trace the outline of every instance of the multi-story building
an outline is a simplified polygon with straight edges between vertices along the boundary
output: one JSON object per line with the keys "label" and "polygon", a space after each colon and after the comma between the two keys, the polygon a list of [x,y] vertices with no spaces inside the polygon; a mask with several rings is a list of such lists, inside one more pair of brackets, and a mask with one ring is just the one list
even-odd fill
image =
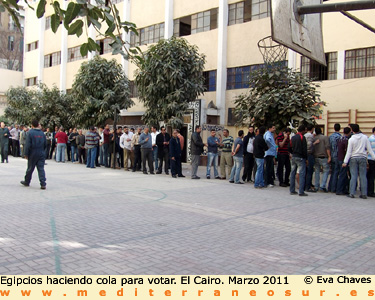
{"label": "multi-story building", "polygon": [[[22,34],[15,24],[11,16],[6,12],[0,12],[0,88],[0,117],[3,113],[6,105],[6,101],[5,92],[12,86],[22,86],[23,54],[23,47],[24,47]],[[21,8],[20,13],[20,18],[21,27],[23,28],[24,11]]]}
{"label": "multi-story building", "polygon": [[[137,24],[139,36],[133,35],[127,37],[132,45],[139,46],[143,50],[160,39],[173,36],[184,37],[192,44],[196,44],[201,52],[206,55],[205,73],[207,92],[194,102],[184,118],[186,126],[182,131],[187,137],[196,123],[230,127],[234,136],[233,100],[235,96],[245,92],[248,87],[247,75],[264,62],[256,44],[259,40],[271,34],[269,0],[192,0],[188,1],[178,0],[116,0],[116,5],[125,20]],[[334,122],[339,121],[344,124],[357,122],[361,124],[364,132],[368,133],[375,116],[374,98],[375,74],[375,35],[339,13],[328,13],[323,15],[323,28],[324,44],[328,65],[324,67],[292,51],[288,52],[287,60],[289,66],[322,81],[320,90],[322,99],[329,104],[318,122],[331,132]],[[48,5],[44,18],[36,19],[34,10],[26,9],[24,72],[24,85],[31,86],[40,80],[49,86],[56,85],[62,90],[69,90],[81,63],[93,56],[81,57],[79,50],[80,45],[88,40],[84,33],[80,38],[69,36],[62,25],[55,35],[50,28],[50,17],[53,8]],[[120,55],[112,56],[109,40],[98,37],[92,29],[88,29],[88,35],[97,40],[101,48],[99,55],[109,59],[113,57],[122,64],[129,79],[133,81],[136,67],[123,59]],[[132,91],[136,105],[122,112],[122,123],[129,125],[142,124],[141,118],[144,108],[136,97],[136,87],[132,85]],[[354,14],[375,27],[374,10],[354,12]],[[60,0],[61,7],[65,8],[69,2]]]}

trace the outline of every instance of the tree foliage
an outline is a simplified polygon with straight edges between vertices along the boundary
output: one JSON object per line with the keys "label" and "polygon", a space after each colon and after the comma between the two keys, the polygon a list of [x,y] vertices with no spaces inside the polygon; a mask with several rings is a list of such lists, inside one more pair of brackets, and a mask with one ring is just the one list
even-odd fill
{"label": "tree foliage", "polygon": [[[46,10],[46,5],[52,5],[54,12],[51,16],[51,30],[56,33],[61,24],[65,27],[69,35],[75,35],[78,37],[82,35],[83,31],[92,25],[98,33],[104,37],[110,38],[114,41],[111,44],[114,55],[120,53],[127,59],[132,59],[137,65],[143,61],[141,51],[138,47],[129,49],[129,42],[122,38],[122,32],[128,33],[132,32],[138,35],[135,24],[121,19],[121,15],[115,4],[112,3],[112,0],[96,0],[94,5],[88,0],[78,0],[74,2],[69,2],[66,9],[62,9],[58,0],[38,0],[36,7],[30,6],[29,1],[25,1],[29,8],[35,10],[37,18],[42,18]],[[8,12],[12,17],[20,31],[21,29],[19,18],[19,0],[0,0],[0,12]],[[83,57],[90,51],[95,51],[100,50],[100,46],[92,39],[89,36],[87,42],[82,44],[80,48],[80,51]],[[105,32],[102,27],[106,28]],[[101,26],[105,24],[108,26]]]}
{"label": "tree foliage", "polygon": [[186,111],[190,102],[194,100],[204,92],[204,79],[203,75],[205,60],[204,54],[199,54],[198,49],[195,45],[190,45],[185,39],[173,37],[167,40],[161,40],[155,45],[150,47],[144,55],[144,61],[137,71],[135,80],[138,90],[139,97],[146,108],[146,111],[142,118],[145,123],[157,125],[160,121],[164,121],[174,127],[180,127],[182,124],[182,116]]}
{"label": "tree foliage", "polygon": [[268,65],[253,72],[249,76],[250,87],[247,93],[236,97],[234,101],[235,105],[235,114],[237,121],[237,125],[247,125],[252,124],[256,126],[261,126],[272,122],[279,130],[289,125],[297,127],[299,122],[303,121],[307,123],[315,123],[315,117],[319,117],[322,112],[321,105],[325,105],[325,102],[320,100],[320,95],[317,89],[320,85],[306,76],[299,72],[294,71],[280,64]]}
{"label": "tree foliage", "polygon": [[113,119],[115,109],[118,113],[122,109],[127,109],[135,103],[130,99],[129,82],[123,70],[121,65],[117,63],[114,59],[109,61],[97,55],[95,58],[87,62],[82,63],[80,69],[76,75],[70,96],[74,107],[73,114],[73,121],[78,125],[88,127],[93,125],[102,124],[108,119]]}
{"label": "tree foliage", "polygon": [[6,92],[7,100],[7,106],[5,110],[5,117],[11,121],[19,124],[30,125],[33,119],[37,119],[43,127],[55,128],[53,126],[63,126],[67,128],[71,126],[71,113],[70,102],[67,95],[63,94],[56,86],[50,89],[44,84],[40,83],[37,90],[28,89],[24,87],[11,88]]}

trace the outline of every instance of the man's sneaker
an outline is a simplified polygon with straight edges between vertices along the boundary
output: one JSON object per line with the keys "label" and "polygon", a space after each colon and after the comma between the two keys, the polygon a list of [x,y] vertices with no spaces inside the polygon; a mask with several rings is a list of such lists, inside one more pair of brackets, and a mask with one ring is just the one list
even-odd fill
{"label": "man's sneaker", "polygon": [[294,195],[298,194],[295,190],[294,192],[290,192],[290,195]]}
{"label": "man's sneaker", "polygon": [[307,190],[307,192],[314,193],[318,192],[314,189],[312,188],[311,188]]}
{"label": "man's sneaker", "polygon": [[229,181],[229,183],[234,183],[234,181]]}
{"label": "man's sneaker", "polygon": [[300,194],[298,195],[300,196],[308,196],[308,194],[304,193]]}
{"label": "man's sneaker", "polygon": [[41,186],[40,189],[45,190],[46,188],[45,184],[44,186]]}
{"label": "man's sneaker", "polygon": [[20,183],[26,187],[29,187],[29,184],[25,181],[21,181]]}
{"label": "man's sneaker", "polygon": [[328,193],[328,190],[325,188],[320,188],[320,192],[321,191],[325,193]]}
{"label": "man's sneaker", "polygon": [[215,179],[222,179],[220,178],[222,177],[219,176],[215,177]]}
{"label": "man's sneaker", "polygon": [[369,194],[368,197],[370,197],[375,198],[375,194]]}
{"label": "man's sneaker", "polygon": [[245,183],[238,181],[240,182],[236,182],[235,184],[243,184]]}
{"label": "man's sneaker", "polygon": [[268,183],[267,188],[273,188],[275,186],[271,184],[269,184]]}
{"label": "man's sneaker", "polygon": [[148,174],[148,172],[147,171],[143,171],[143,174]]}
{"label": "man's sneaker", "polygon": [[363,199],[367,199],[367,196],[365,195],[360,195],[359,197]]}
{"label": "man's sneaker", "polygon": [[346,196],[350,198],[354,198],[356,197],[352,194],[348,194],[350,195],[348,195]]}
{"label": "man's sneaker", "polygon": [[200,179],[200,177],[198,176],[194,176],[190,179]]}
{"label": "man's sneaker", "polygon": [[281,182],[280,187],[288,187],[288,185],[284,183],[282,183]]}
{"label": "man's sneaker", "polygon": [[177,176],[176,175],[172,175],[172,178],[177,178]]}
{"label": "man's sneaker", "polygon": [[182,174],[181,174],[179,175],[177,176],[179,177],[186,177]]}

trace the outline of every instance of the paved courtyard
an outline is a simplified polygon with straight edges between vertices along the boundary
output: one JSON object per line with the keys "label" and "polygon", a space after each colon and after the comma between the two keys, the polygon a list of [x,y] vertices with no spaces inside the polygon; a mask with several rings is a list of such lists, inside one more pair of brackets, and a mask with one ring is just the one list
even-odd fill
{"label": "paved courtyard", "polygon": [[30,187],[26,188],[19,183],[23,178],[27,161],[10,157],[10,164],[0,164],[0,203],[1,215],[0,238],[0,274],[338,274],[373,274],[375,270],[375,200],[351,199],[323,193],[311,194],[307,197],[290,196],[287,188],[276,187],[272,189],[256,190],[252,184],[236,185],[224,181],[204,178],[204,167],[199,167],[202,180],[190,180],[190,166],[184,166],[184,173],[188,177],[175,179],[165,175],[149,175],[102,168],[88,169],[81,165],[49,161],[46,167],[47,179],[47,191],[40,190],[36,170]]}

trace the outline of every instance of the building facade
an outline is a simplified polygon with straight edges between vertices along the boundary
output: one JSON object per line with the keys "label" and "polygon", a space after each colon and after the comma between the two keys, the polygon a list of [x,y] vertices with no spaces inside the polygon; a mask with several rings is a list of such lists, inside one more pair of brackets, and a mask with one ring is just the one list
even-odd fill
{"label": "building facade", "polygon": [[[143,50],[160,39],[175,36],[181,37],[198,46],[200,52],[206,55],[205,75],[207,91],[191,105],[191,109],[184,119],[186,126],[185,130],[187,137],[195,124],[206,124],[210,126],[229,127],[234,135],[233,101],[236,96],[245,92],[248,87],[247,77],[250,72],[263,64],[263,59],[257,45],[259,40],[271,34],[269,0],[189,0],[116,0],[116,5],[125,20],[135,23],[140,34],[126,36],[132,46],[138,46]],[[323,30],[324,44],[328,65],[324,67],[292,51],[288,52],[287,60],[289,66],[322,81],[320,90],[322,99],[328,104],[318,122],[330,133],[334,122],[339,121],[343,124],[358,122],[364,127],[366,134],[375,119],[374,89],[375,83],[375,35],[339,13],[328,13],[323,15]],[[37,19],[34,11],[26,8],[24,71],[24,86],[34,86],[39,80],[50,86],[55,85],[62,90],[67,91],[71,88],[76,74],[82,62],[94,56],[89,53],[88,57],[81,57],[79,50],[80,45],[88,40],[85,33],[79,38],[75,36],[68,36],[64,27],[60,26],[56,34],[52,32],[50,25],[52,10],[51,6],[47,5],[45,17]],[[97,40],[101,48],[100,55],[108,59],[114,58],[122,64],[129,79],[133,81],[136,67],[118,55],[111,56],[110,40],[97,36],[93,28],[88,28],[88,35]],[[126,111],[122,111],[122,123],[129,125],[140,125],[144,108],[136,97],[136,87],[132,84],[132,93],[136,104]],[[374,10],[354,12],[354,14],[375,27]],[[69,2],[60,0],[60,5],[63,9]]]}

